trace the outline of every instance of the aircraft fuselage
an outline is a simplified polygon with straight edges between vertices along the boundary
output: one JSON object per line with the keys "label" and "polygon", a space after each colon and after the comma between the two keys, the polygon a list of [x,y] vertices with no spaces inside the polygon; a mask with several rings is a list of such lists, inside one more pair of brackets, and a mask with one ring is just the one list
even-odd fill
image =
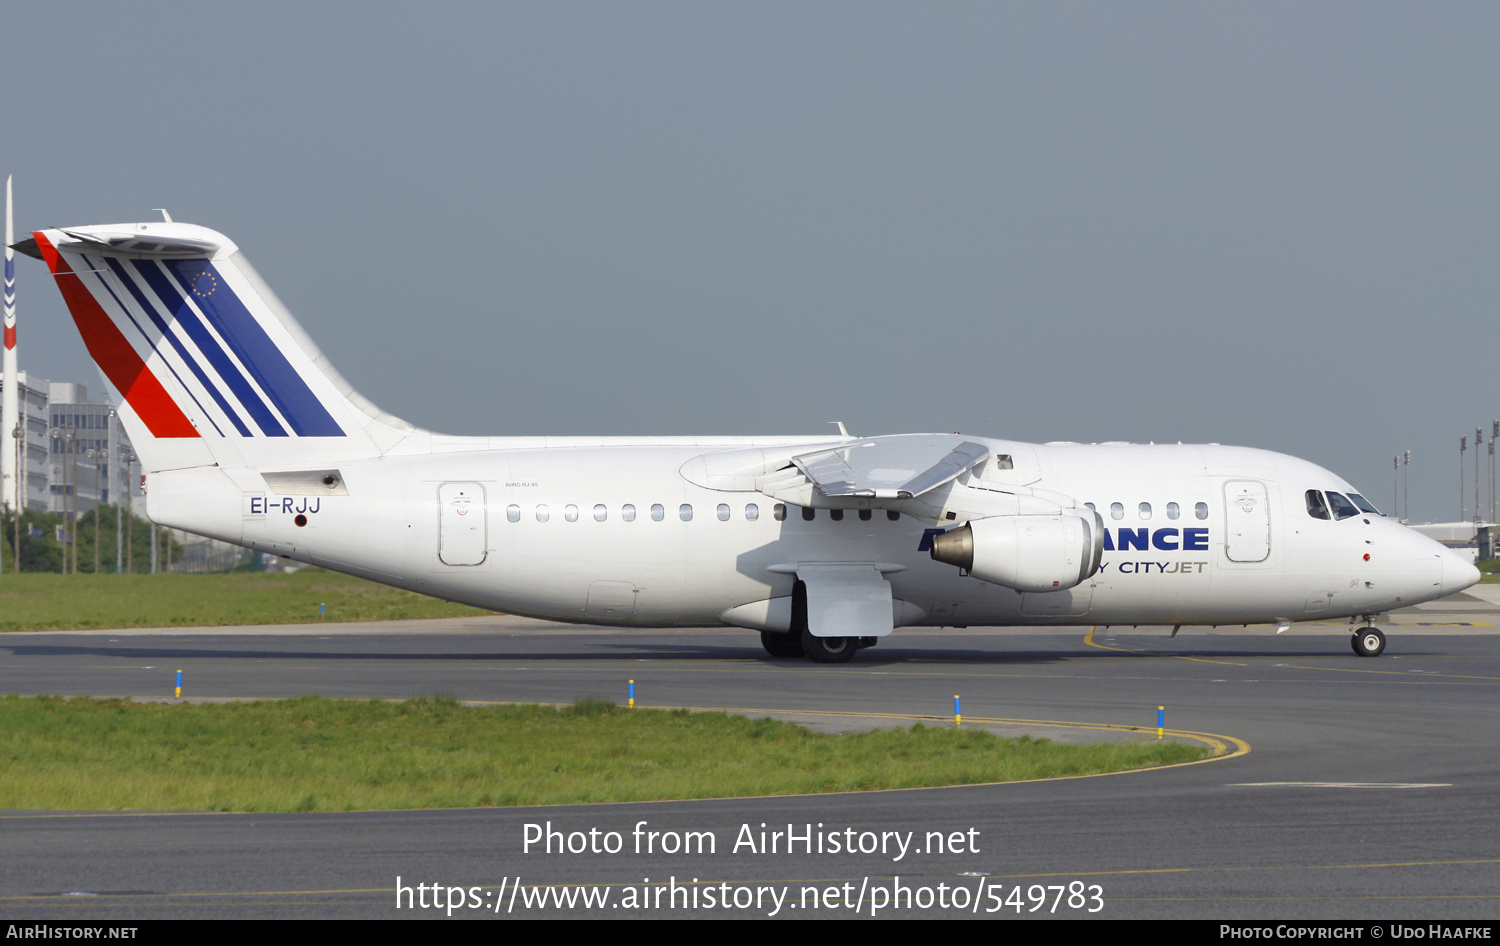
{"label": "aircraft fuselage", "polygon": [[[1265,451],[1213,445],[1032,445],[975,437],[996,453],[1019,458],[1014,469],[955,481],[954,493],[1019,488],[1069,496],[1098,510],[1106,531],[1100,570],[1078,586],[1057,592],[1023,593],[975,578],[929,557],[931,533],[964,520],[912,513],[910,503],[837,509],[790,506],[753,490],[705,489],[681,475],[683,465],[699,455],[742,447],[748,440],[654,446],[516,441],[451,442],[449,452],[339,462],[337,490],[309,479],[278,492],[254,470],[199,469],[152,474],[149,484],[149,514],[158,522],[477,607],[556,620],[637,626],[763,626],[733,610],[792,595],[798,567],[811,563],[871,563],[890,582],[897,625],[1225,624],[1291,621],[1373,614],[1435,598],[1465,584],[1472,567],[1430,540],[1382,516],[1364,513],[1339,520],[1313,518],[1304,506],[1306,490],[1353,490],[1338,477],[1306,461]],[[1248,483],[1263,488],[1267,534],[1263,549],[1231,550],[1226,515]],[[445,500],[467,490],[468,505],[464,531],[445,530]],[[798,438],[765,438],[761,443],[786,445]]]}

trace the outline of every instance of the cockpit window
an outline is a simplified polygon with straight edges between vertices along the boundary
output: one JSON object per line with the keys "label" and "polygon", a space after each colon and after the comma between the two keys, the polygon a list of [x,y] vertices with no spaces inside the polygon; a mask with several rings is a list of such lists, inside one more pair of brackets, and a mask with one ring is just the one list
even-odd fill
{"label": "cockpit window", "polygon": [[1348,496],[1362,512],[1374,515],[1382,515],[1373,505],[1360,494],[1350,493]]}
{"label": "cockpit window", "polygon": [[1327,495],[1336,519],[1341,520],[1359,515],[1359,509],[1343,495],[1329,490]]}
{"label": "cockpit window", "polygon": [[1320,491],[1314,489],[1306,491],[1306,503],[1308,515],[1316,519],[1327,520],[1331,518],[1329,510]]}

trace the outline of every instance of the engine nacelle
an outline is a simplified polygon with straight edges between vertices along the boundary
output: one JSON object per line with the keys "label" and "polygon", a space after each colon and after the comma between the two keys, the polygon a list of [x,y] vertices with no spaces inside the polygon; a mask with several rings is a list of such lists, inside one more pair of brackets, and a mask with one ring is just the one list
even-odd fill
{"label": "engine nacelle", "polygon": [[1103,522],[1096,512],[1089,518],[1085,515],[1031,516],[997,516],[971,520],[963,526],[933,538],[930,553],[934,560],[965,569],[971,576],[1023,592],[1047,592],[1068,589],[1091,577],[1100,567],[1103,549]]}

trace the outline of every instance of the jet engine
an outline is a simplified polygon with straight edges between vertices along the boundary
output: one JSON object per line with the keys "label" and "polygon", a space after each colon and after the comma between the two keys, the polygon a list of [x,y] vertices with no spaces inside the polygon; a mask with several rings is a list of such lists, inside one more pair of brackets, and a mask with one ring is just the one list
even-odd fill
{"label": "jet engine", "polygon": [[973,577],[1024,592],[1045,592],[1069,589],[1093,575],[1100,566],[1103,549],[1103,522],[1097,513],[1079,509],[1080,514],[999,516],[976,519],[933,538],[930,552],[932,559],[964,569]]}

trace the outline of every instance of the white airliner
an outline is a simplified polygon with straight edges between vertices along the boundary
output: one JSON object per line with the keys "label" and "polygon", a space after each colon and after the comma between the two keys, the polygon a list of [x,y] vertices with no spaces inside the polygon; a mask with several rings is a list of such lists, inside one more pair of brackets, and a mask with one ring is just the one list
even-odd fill
{"label": "white airliner", "polygon": [[1215,445],[1034,444],[953,434],[818,437],[456,437],[420,430],[381,411],[344,383],[229,238],[207,228],[168,221],[43,230],[17,248],[47,261],[89,351],[121,398],[119,410],[146,473],[148,515],[157,523],[481,608],[562,621],[625,626],[757,628],[770,655],[839,663],[902,626],[1079,625],[1278,624],[1349,617],[1354,651],[1378,656],[1386,639],[1371,623],[1383,612],[1452,594],[1479,581],[1477,568],[1440,545],[1384,517],[1341,477],[1303,460],[1262,450]]}

